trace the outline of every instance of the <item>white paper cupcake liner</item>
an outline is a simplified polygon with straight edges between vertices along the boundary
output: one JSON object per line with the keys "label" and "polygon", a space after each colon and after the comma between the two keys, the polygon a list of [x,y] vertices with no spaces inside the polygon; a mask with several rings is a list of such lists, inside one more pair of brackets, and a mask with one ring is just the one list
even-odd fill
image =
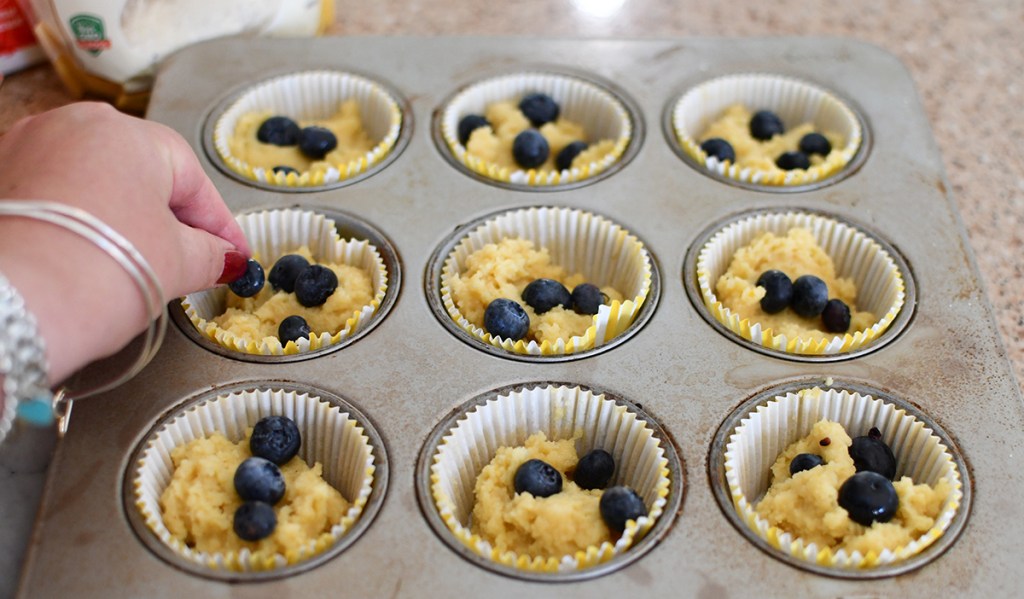
{"label": "white paper cupcake liner", "polygon": [[[809,388],[776,397],[743,419],[729,438],[725,452],[726,479],[734,506],[743,522],[759,537],[781,552],[812,564],[846,570],[870,568],[904,560],[924,550],[945,532],[956,514],[963,496],[961,475],[949,450],[933,432],[911,414],[883,400],[844,390]],[[771,467],[787,446],[809,434],[814,424],[824,419],[840,423],[853,438],[874,427],[881,431],[882,439],[892,450],[897,460],[896,480],[907,475],[917,484],[935,485],[944,479],[952,486],[932,529],[908,545],[876,554],[820,547],[770,525],[756,514],[755,507],[770,486]]]}
{"label": "white paper cupcake liner", "polygon": [[[699,289],[706,307],[714,318],[732,332],[757,345],[789,353],[811,355],[829,355],[849,352],[870,344],[888,329],[904,305],[906,296],[903,275],[894,260],[878,242],[855,228],[831,218],[811,213],[787,212],[756,214],[732,223],[711,237],[698,254],[696,268]],[[852,279],[857,288],[857,308],[881,316],[871,327],[817,340],[809,337],[788,337],[749,319],[743,319],[721,303],[714,292],[717,281],[725,273],[737,250],[749,244],[755,237],[768,231],[781,237],[797,226],[811,231],[816,241],[833,261],[837,276]]]}
{"label": "white paper cupcake liner", "polygon": [[[496,77],[473,84],[459,93],[444,107],[440,123],[441,133],[448,147],[457,160],[472,172],[493,180],[528,186],[545,186],[565,184],[583,180],[605,171],[620,159],[632,139],[633,125],[627,109],[615,96],[594,84],[578,78],[555,73],[527,72]],[[487,106],[496,102],[507,101],[517,102],[525,95],[538,92],[546,93],[560,105],[560,117],[580,124],[591,142],[609,139],[615,142],[613,150],[600,159],[584,165],[561,171],[510,169],[481,159],[469,153],[458,139],[458,123],[466,115],[484,113]]]}
{"label": "white paper cupcake liner", "polygon": [[[459,327],[478,340],[514,353],[545,356],[571,354],[601,346],[626,330],[636,318],[650,291],[652,275],[651,259],[642,242],[623,228],[601,216],[575,209],[554,207],[533,207],[506,212],[485,222],[464,237],[445,260],[441,275],[441,298],[447,312]],[[619,291],[625,299],[600,306],[591,326],[583,335],[550,343],[496,337],[467,320],[456,305],[450,285],[455,275],[465,272],[467,257],[488,244],[496,244],[507,238],[529,239],[537,248],[547,248],[553,263],[563,267],[567,273],[582,273],[588,282],[599,287],[610,286]]]}
{"label": "white paper cupcake liner", "polygon": [[[214,125],[213,142],[219,157],[231,170],[248,179],[268,184],[290,187],[322,186],[342,181],[364,172],[382,160],[393,148],[401,132],[403,116],[397,100],[381,86],[373,81],[351,73],[331,71],[307,71],[273,78],[259,84],[244,93],[222,113]],[[328,118],[336,114],[341,103],[353,98],[359,105],[363,128],[375,144],[372,150],[355,160],[333,165],[325,171],[308,171],[297,175],[281,173],[249,164],[231,153],[229,141],[240,118],[247,113],[269,111],[297,120]]]}
{"label": "white paper cupcake liner", "polygon": [[[251,572],[282,568],[321,553],[333,546],[359,518],[373,488],[375,471],[373,448],[361,425],[338,407],[312,395],[283,390],[255,389],[230,393],[188,408],[151,435],[136,466],[133,482],[136,505],[148,528],[166,545],[185,560],[211,569]],[[331,529],[329,538],[313,539],[293,553],[268,556],[253,553],[246,549],[236,553],[207,553],[192,549],[171,535],[163,522],[159,502],[173,475],[172,449],[219,432],[235,444],[262,418],[271,415],[284,415],[295,421],[303,438],[298,457],[311,465],[319,461],[323,466],[323,479],[350,501],[351,507]]]}
{"label": "white paper cupcake liner", "polygon": [[[807,184],[833,176],[851,161],[861,146],[863,134],[860,122],[855,113],[841,100],[829,92],[811,83],[788,77],[766,74],[743,74],[720,77],[701,83],[684,94],[673,107],[672,122],[676,137],[683,150],[698,164],[721,176],[747,183],[771,186],[790,186]],[[719,118],[726,108],[737,103],[745,106],[752,112],[763,109],[771,110],[780,117],[787,128],[808,122],[814,123],[815,130],[834,133],[844,139],[844,144],[834,149],[823,163],[804,169],[766,171],[739,166],[707,155],[700,147],[700,137],[712,122]]]}
{"label": "white paper cupcake liner", "polygon": [[[584,569],[607,561],[624,552],[649,531],[663,511],[670,488],[668,461],[658,439],[644,421],[623,405],[579,387],[546,386],[523,389],[499,396],[471,410],[442,438],[433,455],[430,479],[435,506],[446,525],[459,541],[479,555],[503,565],[532,572],[562,572]],[[518,555],[511,551],[502,552],[471,531],[471,516],[475,502],[475,480],[500,447],[522,446],[528,437],[538,432],[544,432],[549,440],[570,439],[580,435],[576,449],[581,457],[596,447],[610,452],[616,461],[615,477],[608,485],[629,485],[638,493],[648,508],[648,515],[629,525],[618,540],[560,557]]]}
{"label": "white paper cupcake liner", "polygon": [[304,353],[333,345],[354,335],[368,325],[383,301],[388,287],[388,272],[379,251],[366,240],[344,240],[340,238],[334,221],[321,214],[312,211],[295,209],[285,209],[242,214],[236,218],[250,244],[252,250],[263,266],[267,275],[277,259],[305,245],[318,262],[339,263],[357,267],[369,273],[375,294],[370,304],[353,313],[337,333],[326,332],[285,345],[276,337],[255,339],[237,335],[220,327],[211,320],[226,311],[227,286],[222,286],[188,295],[181,301],[185,312],[198,331],[211,340],[228,349],[249,354],[268,355],[280,355]]}

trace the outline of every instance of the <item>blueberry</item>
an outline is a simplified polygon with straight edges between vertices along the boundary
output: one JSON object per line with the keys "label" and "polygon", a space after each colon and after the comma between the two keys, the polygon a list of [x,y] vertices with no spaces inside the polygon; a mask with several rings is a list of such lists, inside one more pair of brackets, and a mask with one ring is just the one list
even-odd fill
{"label": "blueberry", "polygon": [[322,306],[338,287],[338,279],[334,271],[324,266],[318,265],[312,265],[299,273],[294,282],[294,292],[299,303],[306,307]]}
{"label": "blueberry", "polygon": [[265,275],[262,267],[255,259],[248,259],[246,270],[242,276],[228,284],[229,289],[238,296],[243,297],[251,297],[257,294],[263,288],[265,281]]}
{"label": "blueberry", "polygon": [[810,161],[807,155],[801,152],[785,152],[778,157],[776,161],[776,166],[782,170],[807,169],[810,167]]}
{"label": "blueberry", "polygon": [[558,170],[562,171],[571,169],[573,160],[582,152],[588,148],[588,144],[582,141],[574,141],[563,148],[558,154],[555,159],[555,165]]}
{"label": "blueberry", "polygon": [[590,315],[597,314],[600,306],[606,302],[608,298],[597,286],[587,283],[583,283],[575,287],[571,294],[572,309],[579,314],[586,314]]}
{"label": "blueberry", "polygon": [[720,138],[711,138],[700,143],[700,148],[709,156],[714,156],[721,162],[735,162],[735,152],[731,144],[725,140]]}
{"label": "blueberry", "polygon": [[264,121],[260,126],[257,132],[257,138],[260,142],[280,146],[292,146],[298,143],[300,128],[296,122],[284,116],[272,116]]}
{"label": "blueberry", "polygon": [[535,168],[543,164],[547,159],[549,155],[549,146],[546,139],[541,135],[539,131],[532,129],[527,129],[518,134],[514,140],[512,149],[514,158],[518,165],[526,169]]}
{"label": "blueberry", "polygon": [[873,522],[880,522],[884,523],[890,521],[895,514],[899,506],[899,499],[893,484],[883,476],[875,472],[863,471],[855,474],[846,480],[840,487],[838,494],[838,504],[848,512],[850,518],[854,521],[865,526],[871,526]]}
{"label": "blueberry", "polygon": [[294,292],[295,281],[298,275],[304,270],[309,267],[309,262],[302,256],[295,254],[289,254],[279,258],[270,271],[268,277],[269,282],[275,290],[283,290],[289,293]]}
{"label": "blueberry", "polygon": [[272,172],[276,174],[283,174],[286,176],[292,173],[299,175],[300,174],[298,170],[288,166],[281,165],[273,167]]}
{"label": "blueberry", "polygon": [[577,464],[574,474],[574,481],[580,488],[588,490],[605,488],[614,474],[615,462],[610,453],[601,449],[594,449],[581,458]]}
{"label": "blueberry", "polygon": [[512,300],[500,298],[491,302],[486,308],[484,318],[484,327],[492,336],[509,339],[515,341],[519,340],[526,336],[529,328],[529,316],[521,305]]}
{"label": "blueberry", "polygon": [[462,118],[458,123],[457,132],[459,143],[464,146],[467,144],[472,132],[478,128],[491,125],[486,118],[480,115],[471,114]]}
{"label": "blueberry", "polygon": [[546,123],[554,121],[558,118],[560,111],[558,104],[548,95],[540,93],[536,93],[525,96],[519,103],[519,109],[530,121],[534,127],[539,127]]}
{"label": "blueberry", "polygon": [[233,526],[235,533],[245,541],[258,541],[271,535],[276,527],[277,519],[272,506],[266,503],[255,501],[246,501],[235,511]]}
{"label": "blueberry", "polygon": [[600,499],[599,508],[602,517],[609,529],[620,533],[624,531],[628,520],[635,520],[647,515],[647,508],[640,496],[631,487],[621,486],[615,486],[604,491]]}
{"label": "blueberry", "polygon": [[532,459],[523,463],[517,470],[514,476],[514,488],[516,493],[529,493],[536,497],[547,497],[559,493],[562,489],[562,476],[553,466],[539,459]]}
{"label": "blueberry", "polygon": [[818,133],[809,133],[802,137],[799,143],[799,151],[807,155],[818,154],[822,156],[827,156],[832,150],[831,145],[826,137]]}
{"label": "blueberry", "polygon": [[837,299],[832,299],[827,302],[822,314],[822,318],[825,328],[830,332],[838,333],[848,331],[851,323],[851,315],[849,307],[841,300]]}
{"label": "blueberry", "polygon": [[250,450],[253,455],[266,459],[280,466],[292,459],[298,452],[301,442],[301,437],[298,427],[291,419],[284,416],[267,416],[258,421],[253,430],[250,440]]}
{"label": "blueberry", "polygon": [[296,342],[300,339],[305,339],[309,337],[312,332],[306,320],[297,314],[284,318],[279,325],[278,332],[278,336],[282,344],[286,346],[288,342]]}
{"label": "blueberry", "polygon": [[316,160],[320,160],[324,158],[326,154],[337,147],[337,139],[333,132],[326,128],[314,126],[310,126],[302,129],[299,134],[298,143],[300,151],[309,158]]}
{"label": "blueberry", "polygon": [[542,314],[559,305],[567,309],[572,306],[571,294],[563,284],[551,279],[541,278],[533,281],[526,286],[522,293],[522,298],[525,303],[534,309],[537,314]]}
{"label": "blueberry", "polygon": [[789,470],[791,475],[794,475],[799,472],[805,471],[824,464],[824,459],[816,454],[802,453],[794,457],[791,462]]}
{"label": "blueberry", "polygon": [[774,314],[782,311],[789,305],[793,297],[793,284],[786,274],[778,270],[768,270],[761,274],[757,281],[756,285],[765,289],[765,294],[760,301],[760,306],[765,313]]}
{"label": "blueberry", "polygon": [[868,471],[879,474],[892,481],[896,474],[896,460],[892,451],[881,439],[881,435],[877,428],[872,428],[868,435],[854,438],[849,449],[849,454],[853,461],[857,472]]}
{"label": "blueberry", "polygon": [[274,505],[285,495],[285,482],[281,472],[277,465],[266,459],[259,457],[250,457],[241,463],[236,470],[233,481],[236,492],[244,501],[256,501]]}
{"label": "blueberry", "polygon": [[784,127],[780,118],[772,112],[767,110],[761,110],[754,114],[750,121],[749,128],[751,134],[755,139],[762,140],[770,140],[773,136],[783,134],[784,132]]}
{"label": "blueberry", "polygon": [[804,275],[793,281],[793,292],[791,306],[796,313],[804,317],[815,317],[821,314],[828,301],[828,291],[827,286],[823,280],[813,275]]}

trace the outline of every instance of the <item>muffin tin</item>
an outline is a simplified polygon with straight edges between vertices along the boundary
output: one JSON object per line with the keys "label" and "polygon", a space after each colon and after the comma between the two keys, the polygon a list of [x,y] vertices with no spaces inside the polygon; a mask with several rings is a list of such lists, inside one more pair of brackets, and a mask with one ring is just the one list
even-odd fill
{"label": "muffin tin", "polygon": [[[211,349],[175,328],[152,363],[135,379],[102,397],[80,403],[53,460],[20,590],[22,596],[287,596],[300,593],[351,596],[522,596],[697,595],[913,596],[957,591],[996,595],[1024,585],[1016,550],[1024,529],[1016,507],[1024,491],[1024,475],[1011,461],[1024,447],[1024,405],[1000,343],[923,111],[907,72],[895,58],[870,45],[836,39],[700,39],[647,41],[507,39],[334,38],[313,40],[223,40],[188,48],[170,59],[158,77],[148,117],[177,129],[192,145],[233,211],[294,206],[347,214],[391,242],[403,285],[367,332],[338,349],[292,361],[251,360]],[[374,517],[361,520],[341,551],[285,574],[238,587],[194,572],[156,554],[123,495],[136,450],[155,426],[192,399],[235,388],[304,386],[343,398],[373,423],[386,453],[387,486]],[[504,390],[551,382],[600,390],[642,411],[680,458],[668,506],[633,556],[568,582],[541,584],[514,571],[495,574],[451,546],[423,494],[424,461],[436,443],[437,432],[470,402]],[[945,433],[966,489],[957,518],[945,535],[903,568],[848,576],[790,563],[751,541],[722,501],[718,432],[738,410],[787,385],[832,385],[897,398]],[[460,227],[497,212],[528,206],[563,206],[595,211],[641,237],[657,265],[658,294],[629,336],[602,351],[542,363],[522,361],[459,340],[436,311],[437,274],[428,261]],[[820,212],[864,226],[904,258],[915,285],[899,327],[890,327],[874,350],[828,362],[808,362],[758,351],[712,327],[687,292],[688,262],[703,233],[740,213],[781,208]],[[613,82],[648,132],[626,164],[587,185],[533,192],[494,186],[457,170],[427,125],[456,90],[491,76],[547,68]],[[205,148],[204,124],[229,96],[274,74],[309,69],[350,71],[388,82],[406,111],[408,144],[387,163],[339,188],[298,193],[241,182],[223,173]],[[849,175],[809,189],[757,191],[707,177],[684,161],[665,116],[684,91],[719,75],[754,72],[786,75],[815,83],[855,105],[872,140]]]}

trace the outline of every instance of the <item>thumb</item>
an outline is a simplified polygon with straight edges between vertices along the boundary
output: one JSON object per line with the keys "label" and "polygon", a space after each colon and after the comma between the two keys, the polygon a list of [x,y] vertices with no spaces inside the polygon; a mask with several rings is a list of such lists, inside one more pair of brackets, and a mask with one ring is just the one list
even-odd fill
{"label": "thumb", "polygon": [[[230,242],[209,232],[184,225],[179,225],[181,229],[181,246],[179,275],[176,281],[165,281],[164,292],[168,300],[215,286],[224,274],[232,281],[244,272],[245,259]],[[235,272],[225,272],[231,269]]]}

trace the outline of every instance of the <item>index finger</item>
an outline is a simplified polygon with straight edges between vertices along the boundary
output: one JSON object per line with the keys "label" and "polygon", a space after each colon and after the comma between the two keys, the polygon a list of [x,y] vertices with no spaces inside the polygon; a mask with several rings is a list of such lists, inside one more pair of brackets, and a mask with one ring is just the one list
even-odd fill
{"label": "index finger", "polygon": [[168,152],[173,174],[173,183],[169,206],[178,220],[187,225],[204,230],[227,241],[247,257],[252,254],[244,234],[220,194],[202,168],[192,149],[182,137],[174,131],[156,123],[150,123],[162,130],[161,137]]}

